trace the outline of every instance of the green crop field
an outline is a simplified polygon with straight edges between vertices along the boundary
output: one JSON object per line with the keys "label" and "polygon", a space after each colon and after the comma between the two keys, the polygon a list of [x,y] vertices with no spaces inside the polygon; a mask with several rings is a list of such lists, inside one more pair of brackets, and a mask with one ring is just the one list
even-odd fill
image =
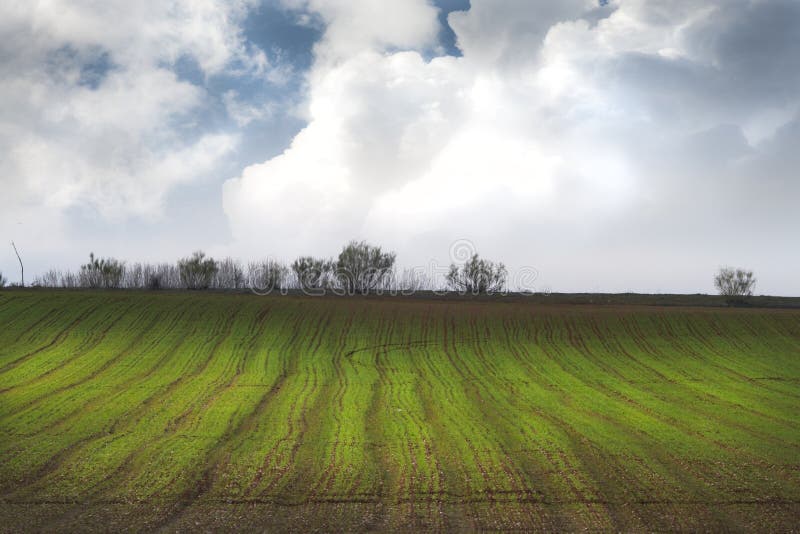
{"label": "green crop field", "polygon": [[481,529],[604,530],[723,529],[792,530],[800,517],[800,311],[642,306],[543,305],[521,299],[511,302],[436,301],[423,299],[275,297],[227,294],[37,291],[0,291],[0,531],[291,529]]}

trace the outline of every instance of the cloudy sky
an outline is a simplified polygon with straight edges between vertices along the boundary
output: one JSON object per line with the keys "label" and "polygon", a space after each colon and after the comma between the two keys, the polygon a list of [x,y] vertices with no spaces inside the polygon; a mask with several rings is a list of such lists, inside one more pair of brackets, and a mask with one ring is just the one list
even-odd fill
{"label": "cloudy sky", "polygon": [[142,0],[13,0],[0,3],[0,270],[13,281],[20,277],[10,241],[17,241],[30,277],[51,267],[76,268],[91,252],[128,260],[174,260],[200,248],[216,256],[292,259],[299,254],[334,255],[348,239],[366,239],[397,251],[402,266],[448,264],[450,246],[456,239],[469,239],[483,256],[504,261],[512,271],[531,265],[540,273],[535,287],[563,291],[713,292],[712,275],[721,264],[753,268],[759,280],[757,293],[800,296],[800,1],[788,0]]}

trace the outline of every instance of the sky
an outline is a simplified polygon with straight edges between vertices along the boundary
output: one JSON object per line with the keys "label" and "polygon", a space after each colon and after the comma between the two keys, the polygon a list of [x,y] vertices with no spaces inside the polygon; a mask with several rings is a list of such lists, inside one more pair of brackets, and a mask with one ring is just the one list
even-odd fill
{"label": "sky", "polygon": [[346,241],[363,239],[397,252],[400,267],[446,266],[460,244],[507,265],[511,273],[537,273],[528,289],[561,291],[713,293],[713,275],[721,265],[753,269],[759,294],[800,296],[800,2],[792,0],[216,0],[13,0],[0,4],[0,270],[12,283],[20,280],[12,239],[23,255],[27,281],[50,268],[75,269],[92,253],[128,261],[173,261],[201,248],[215,257],[294,259],[300,255],[335,256]]}

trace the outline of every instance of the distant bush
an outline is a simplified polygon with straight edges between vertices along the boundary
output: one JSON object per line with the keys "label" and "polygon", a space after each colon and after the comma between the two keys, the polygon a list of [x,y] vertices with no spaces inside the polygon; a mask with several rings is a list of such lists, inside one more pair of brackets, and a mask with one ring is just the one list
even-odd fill
{"label": "distant bush", "polygon": [[218,269],[213,282],[213,287],[223,289],[240,289],[245,287],[246,282],[246,278],[244,269],[239,261],[231,258],[226,258],[218,263]]}
{"label": "distant bush", "polygon": [[460,267],[455,264],[451,264],[449,272],[446,278],[450,288],[459,292],[471,294],[484,294],[502,291],[505,287],[507,271],[503,264],[482,259],[476,253]]}
{"label": "distant bush", "polygon": [[722,267],[714,278],[714,283],[720,295],[724,296],[729,305],[745,304],[751,295],[756,283],[753,272],[741,269],[735,269],[728,267]]}
{"label": "distant bush", "polygon": [[55,269],[52,269],[35,278],[33,282],[34,286],[49,288],[72,288],[80,286],[80,275],[67,271],[63,272]]}
{"label": "distant bush", "polygon": [[437,285],[437,281],[427,272],[423,269],[415,268],[417,269],[404,269],[400,275],[394,279],[394,284],[393,289],[403,292],[403,294],[412,294],[419,291],[432,291],[440,289]]}
{"label": "distant bush", "polygon": [[0,272],[0,288],[4,288],[5,287],[7,283],[7,279],[3,276],[2,272]]}
{"label": "distant bush", "polygon": [[369,245],[365,241],[360,242],[352,241],[342,249],[335,266],[335,275],[342,289],[347,294],[361,293],[365,294],[381,287],[391,279],[396,256],[395,252],[383,252],[381,247]]}
{"label": "distant bush", "polygon": [[205,254],[201,251],[196,251],[191,257],[182,259],[178,261],[178,268],[181,282],[184,287],[188,289],[208,289],[211,285],[218,268],[217,264],[213,258],[206,258]]}
{"label": "distant bush", "polygon": [[163,263],[157,264],[139,263],[135,263],[126,267],[122,283],[122,287],[130,289],[146,289],[150,290],[167,289],[179,289],[183,287],[178,269],[175,264]]}
{"label": "distant bush", "polygon": [[334,265],[334,261],[305,256],[296,259],[291,266],[292,271],[294,274],[298,288],[307,291],[321,290],[331,285],[333,281]]}
{"label": "distant bush", "polygon": [[273,291],[283,289],[286,285],[288,269],[284,264],[275,260],[263,260],[256,262],[252,262],[248,264],[248,280],[250,289],[257,293],[269,293]]}
{"label": "distant bush", "polygon": [[112,258],[96,258],[93,253],[90,253],[90,262],[82,266],[79,279],[81,287],[96,288],[119,288],[124,274],[124,264]]}
{"label": "distant bush", "polygon": [[163,283],[161,277],[157,274],[154,273],[149,276],[146,282],[145,288],[149,290],[157,291],[163,289]]}

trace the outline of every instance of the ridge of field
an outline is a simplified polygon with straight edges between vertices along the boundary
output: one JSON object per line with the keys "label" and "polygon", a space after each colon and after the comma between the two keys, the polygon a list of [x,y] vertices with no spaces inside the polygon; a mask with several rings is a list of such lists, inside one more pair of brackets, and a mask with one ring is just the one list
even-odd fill
{"label": "ridge of field", "polygon": [[[499,293],[481,294],[462,293],[454,291],[438,290],[379,290],[367,296],[372,299],[390,298],[394,300],[415,300],[461,302],[522,303],[532,305],[593,305],[685,307],[730,307],[730,297],[713,294],[626,293],[572,293],[546,292],[520,292],[512,291]],[[740,300],[735,304],[739,307],[748,308],[800,309],[800,297],[794,297],[767,295],[754,295]],[[300,289],[285,288],[280,290],[273,290],[275,295],[296,297],[309,296],[331,298],[352,298],[352,296],[338,294],[338,290],[329,290],[324,294],[312,294]],[[82,292],[86,289],[64,288],[55,289],[39,287],[23,288],[14,286],[3,289],[8,295],[20,291],[26,293],[41,291],[48,293],[59,292]],[[252,295],[257,294],[251,288],[229,289],[217,289],[204,290],[204,294]],[[161,295],[186,293],[183,289],[158,291]],[[138,289],[114,289],[113,292],[141,293],[146,291]]]}
{"label": "ridge of field", "polygon": [[329,530],[333,529],[752,530],[791,531],[800,515],[800,312],[796,310],[641,306],[543,305],[521,299],[505,303],[414,299],[326,298],[214,294],[17,290],[0,294],[0,531],[153,530]]}

